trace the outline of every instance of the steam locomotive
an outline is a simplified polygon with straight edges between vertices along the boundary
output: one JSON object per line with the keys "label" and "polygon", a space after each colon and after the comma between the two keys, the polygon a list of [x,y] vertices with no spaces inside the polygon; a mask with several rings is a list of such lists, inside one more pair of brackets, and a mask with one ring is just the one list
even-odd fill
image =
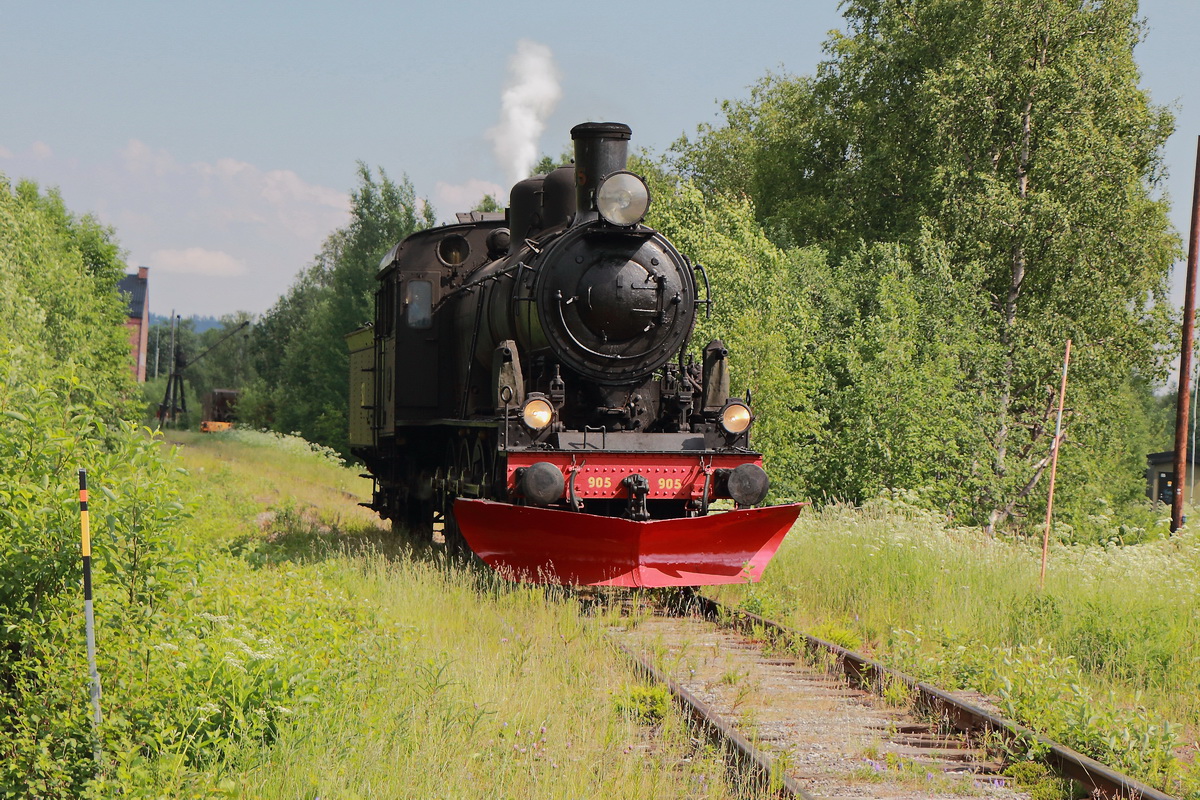
{"label": "steam locomotive", "polygon": [[[575,164],[521,181],[512,188],[508,213],[459,213],[456,223],[416,233],[395,246],[381,261],[374,322],[350,334],[350,444],[375,480],[371,508],[410,535],[430,536],[437,526],[450,546],[467,547],[495,569],[522,581],[630,586],[682,586],[757,580],[797,516],[799,505],[758,508],[770,488],[760,455],[749,448],[754,416],[748,400],[731,395],[727,350],[719,340],[708,343],[699,361],[686,353],[699,308],[710,303],[707,277],[658,232],[642,224],[651,200],[645,181],[626,169],[630,127],[619,123],[585,123],[572,128]],[[735,510],[709,514],[712,501],[732,499]],[[707,293],[699,297],[698,276]]]}

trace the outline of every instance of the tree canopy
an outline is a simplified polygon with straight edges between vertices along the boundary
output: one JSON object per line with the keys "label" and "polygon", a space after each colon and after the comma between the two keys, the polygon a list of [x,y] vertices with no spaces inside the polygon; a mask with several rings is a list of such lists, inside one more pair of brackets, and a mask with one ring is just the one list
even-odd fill
{"label": "tree canopy", "polygon": [[[1072,369],[1067,420],[1076,449],[1064,463],[1067,493],[1136,496],[1141,474],[1128,454],[1147,382],[1163,377],[1162,346],[1169,338],[1164,278],[1180,247],[1159,192],[1162,148],[1173,119],[1141,90],[1133,50],[1142,32],[1133,0],[1070,2],[1066,0],[851,0],[844,5],[848,29],[826,42],[827,57],[813,77],[767,75],[746,102],[726,102],[724,121],[675,146],[678,169],[710,193],[750,198],[765,229],[781,246],[822,246],[831,253],[830,281],[817,301],[827,322],[821,333],[845,342],[840,354],[833,349],[824,436],[856,430],[856,456],[813,488],[850,498],[885,479],[897,488],[933,489],[947,508],[995,528],[1034,503],[1033,495],[1047,464],[1063,347],[1072,338],[1078,355]],[[925,415],[919,428],[852,398],[882,388],[871,364],[907,381],[908,415]],[[872,452],[887,452],[889,460],[937,466],[895,473],[869,464]],[[907,368],[915,353],[925,368]]]}
{"label": "tree canopy", "polygon": [[307,438],[347,452],[348,359],[343,336],[374,318],[373,303],[378,265],[389,248],[410,234],[435,224],[434,208],[418,199],[407,177],[395,182],[380,168],[377,177],[361,162],[358,169],[359,186],[351,193],[351,222],[330,234],[312,263],[253,329],[252,341],[257,379],[244,394],[238,406],[242,419],[286,432],[298,432]]}

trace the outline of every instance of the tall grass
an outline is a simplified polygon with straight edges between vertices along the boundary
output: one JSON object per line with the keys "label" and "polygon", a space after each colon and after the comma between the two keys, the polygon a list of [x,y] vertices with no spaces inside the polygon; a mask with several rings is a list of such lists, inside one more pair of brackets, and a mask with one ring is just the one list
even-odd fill
{"label": "tall grass", "polygon": [[637,683],[603,635],[612,608],[587,609],[561,591],[505,584],[486,572],[452,561],[432,548],[414,551],[396,543],[357,502],[371,486],[335,460],[288,437],[177,435],[189,474],[185,488],[198,505],[189,538],[192,577],[141,631],[133,652],[105,651],[106,701],[110,710],[109,765],[96,792],[120,791],[133,796],[374,797],[724,797],[723,768],[713,754],[695,748],[687,730],[669,716],[648,724],[624,703]]}
{"label": "tall grass", "polygon": [[935,516],[888,495],[860,509],[834,507],[803,515],[759,585],[723,589],[723,597],[786,620],[800,628],[837,632],[871,652],[954,688],[959,685],[992,693],[1010,713],[1116,765],[1180,791],[1197,791],[1197,771],[1174,757],[1200,730],[1200,538],[1191,530],[1130,546],[1115,541],[1096,546],[1052,544],[1044,589],[1039,588],[1040,543],[987,538],[979,530],[950,528]]}

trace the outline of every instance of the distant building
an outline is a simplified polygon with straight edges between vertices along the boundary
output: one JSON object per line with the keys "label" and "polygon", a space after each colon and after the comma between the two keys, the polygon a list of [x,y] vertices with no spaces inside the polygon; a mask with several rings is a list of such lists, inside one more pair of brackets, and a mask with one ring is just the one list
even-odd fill
{"label": "distant building", "polygon": [[[1147,455],[1147,494],[1150,498],[1170,505],[1173,500],[1175,486],[1174,451],[1159,452]],[[1195,472],[1192,468],[1194,454],[1189,450],[1186,461],[1188,476],[1185,502],[1194,503],[1195,492],[1197,483]],[[1200,469],[1199,462],[1196,468]]]}
{"label": "distant building", "polygon": [[136,273],[127,274],[119,283],[119,289],[129,296],[128,315],[125,325],[129,332],[133,373],[138,383],[145,382],[146,376],[149,324],[148,283],[148,267],[140,266]]}

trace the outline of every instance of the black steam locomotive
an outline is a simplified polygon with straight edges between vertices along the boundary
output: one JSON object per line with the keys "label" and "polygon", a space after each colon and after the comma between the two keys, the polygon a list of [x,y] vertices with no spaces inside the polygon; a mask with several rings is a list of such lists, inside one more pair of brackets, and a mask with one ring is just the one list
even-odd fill
{"label": "black steam locomotive", "polygon": [[[760,455],[748,448],[753,416],[747,401],[730,395],[727,351],[719,340],[706,345],[699,363],[686,353],[701,300],[694,267],[665,237],[641,223],[651,202],[645,181],[625,169],[630,128],[620,123],[584,123],[572,129],[576,163],[514,185],[507,214],[459,213],[458,223],[416,233],[394,247],[381,261],[375,323],[350,334],[350,443],[375,480],[371,508],[409,533],[427,536],[439,525],[448,544],[464,544],[489,564],[522,580],[636,586],[692,585],[756,580],[797,515],[798,505],[756,509],[769,490]],[[711,501],[731,498],[737,510],[709,515]]]}

